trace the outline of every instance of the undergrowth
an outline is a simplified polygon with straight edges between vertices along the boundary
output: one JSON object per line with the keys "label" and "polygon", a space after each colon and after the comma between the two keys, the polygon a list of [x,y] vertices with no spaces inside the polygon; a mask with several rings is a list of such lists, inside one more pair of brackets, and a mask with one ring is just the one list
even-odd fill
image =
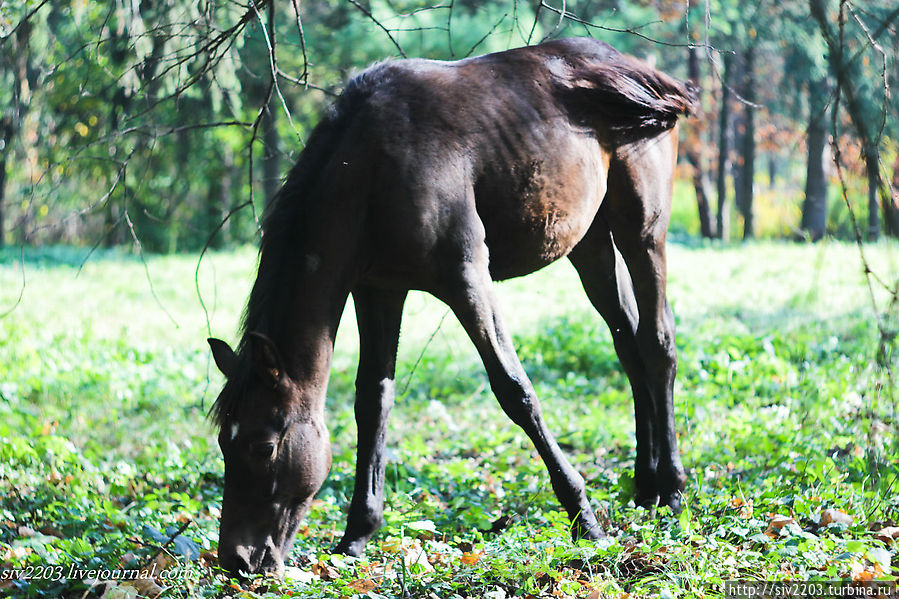
{"label": "undergrowth", "polygon": [[[608,332],[586,303],[571,270],[557,267],[501,289],[520,353],[560,444],[587,481],[588,494],[608,537],[596,542],[572,542],[567,519],[553,496],[544,467],[527,438],[501,414],[473,351],[449,321],[437,329],[443,309],[423,299],[407,311],[397,386],[400,391],[389,437],[386,522],[360,559],[329,554],[340,537],[353,484],[355,431],[352,409],[355,350],[351,321],[339,340],[327,405],[335,464],[297,539],[285,578],[238,584],[223,575],[215,562],[223,467],[205,412],[221,383],[203,345],[207,315],[213,327],[233,330],[252,271],[252,251],[215,255],[203,287],[212,315],[199,312],[194,291],[195,256],[150,259],[155,293],[150,293],[141,261],[110,254],[82,263],[47,252],[27,271],[22,303],[0,322],[0,574],[0,592],[13,597],[153,596],[186,597],[608,597],[720,597],[724,580],[894,580],[897,547],[890,528],[899,524],[899,465],[895,412],[876,353],[878,335],[849,246],[805,247],[761,243],[740,248],[672,248],[671,294],[678,320],[677,431],[689,477],[682,514],[633,507],[633,420],[629,384],[620,370]],[[0,312],[18,298],[22,274],[14,259],[0,262]],[[113,570],[154,572],[153,586],[128,582]],[[119,301],[104,310],[100,291],[111,287]],[[10,573],[31,567],[31,577],[12,581]],[[889,264],[889,248],[880,247],[878,265]]]}

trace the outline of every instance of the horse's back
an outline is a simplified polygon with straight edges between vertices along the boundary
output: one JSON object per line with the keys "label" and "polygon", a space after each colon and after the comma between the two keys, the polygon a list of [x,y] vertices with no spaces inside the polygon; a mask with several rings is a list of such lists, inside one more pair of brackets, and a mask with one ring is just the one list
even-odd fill
{"label": "horse's back", "polygon": [[[605,172],[608,167],[608,152],[602,148],[593,130],[573,122],[555,94],[556,76],[546,65],[547,51],[520,50],[453,62],[415,60],[384,63],[361,75],[354,84],[366,97],[360,119],[364,135],[359,136],[382,165],[369,208],[376,223],[374,233],[379,239],[375,253],[385,251],[391,254],[382,262],[395,269],[401,261],[442,255],[471,236],[472,229],[481,229],[490,253],[490,273],[498,279],[527,274],[567,254],[589,227],[605,192]],[[421,268],[405,267],[402,272],[423,272]],[[401,252],[389,252],[399,245]]]}
{"label": "horse's back", "polygon": [[[487,243],[492,277],[500,279],[528,274],[566,255],[587,232],[606,193],[609,164],[615,149],[610,136],[615,130],[614,116],[592,106],[593,101],[612,101],[612,112],[644,114],[643,99],[627,97],[652,70],[638,71],[609,45],[591,39],[572,39],[451,62],[418,59],[386,62],[371,68],[351,81],[341,101],[344,110],[353,112],[354,157],[367,168],[368,194],[366,201],[368,275],[383,279],[417,279],[402,282],[425,289],[447,261],[464,260],[471,243]],[[625,77],[623,93],[608,78]],[[635,130],[645,126],[641,120],[625,124]],[[638,132],[643,137],[657,135],[659,131]],[[626,78],[634,71],[637,83]]]}

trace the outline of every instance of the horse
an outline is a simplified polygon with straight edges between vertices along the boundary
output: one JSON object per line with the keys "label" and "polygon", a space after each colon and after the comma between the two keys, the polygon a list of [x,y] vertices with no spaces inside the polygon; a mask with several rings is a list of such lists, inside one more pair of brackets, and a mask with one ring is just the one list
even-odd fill
{"label": "horse", "polygon": [[638,504],[679,507],[686,479],[676,441],[672,394],[676,363],[674,320],[666,298],[666,238],[677,150],[677,120],[694,109],[692,87],[592,38],[572,38],[449,62],[420,59],[394,60],[376,64],[350,80],[330,111],[323,117],[264,215],[257,276],[249,297],[236,351],[219,339],[209,339],[212,356],[227,381],[209,414],[217,425],[225,472],[218,552],[221,567],[232,573],[281,573],[298,527],[331,467],[330,439],[323,412],[337,326],[351,293],[361,339],[354,405],[358,442],[355,482],[344,535],[334,551],[358,556],[383,521],[386,425],[394,400],[396,354],[404,301],[409,290],[426,291],[448,305],[477,349],[502,411],[529,436],[548,469],[552,489],[571,519],[574,537],[594,539],[603,535],[587,497],[583,477],[570,465],[546,424],[533,387],[520,362],[500,312],[492,281],[527,275],[567,255],[577,271],[588,298],[611,329],[614,346],[633,391],[636,438],[635,478]]}

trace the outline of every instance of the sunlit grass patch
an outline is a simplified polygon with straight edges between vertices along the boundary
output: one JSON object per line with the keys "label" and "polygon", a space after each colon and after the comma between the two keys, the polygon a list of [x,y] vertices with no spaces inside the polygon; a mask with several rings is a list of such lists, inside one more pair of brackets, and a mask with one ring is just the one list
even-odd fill
{"label": "sunlit grass patch", "polygon": [[[27,266],[22,303],[0,323],[0,560],[6,569],[48,564],[132,568],[150,561],[162,545],[168,571],[181,564],[186,575],[168,584],[167,596],[316,597],[716,597],[722,581],[732,579],[860,579],[895,576],[896,543],[884,532],[899,521],[895,413],[876,354],[878,334],[853,245],[799,246],[762,243],[722,248],[670,247],[670,290],[678,325],[679,372],[675,392],[679,441],[689,476],[684,513],[651,512],[633,507],[633,411],[628,382],[620,371],[607,329],[585,299],[574,271],[564,263],[501,286],[499,292],[522,362],[533,380],[552,431],[587,482],[589,497],[609,537],[596,543],[572,543],[567,518],[554,498],[544,466],[524,434],[506,418],[492,396],[475,351],[443,305],[417,294],[410,297],[405,317],[388,449],[386,522],[361,559],[330,555],[342,533],[354,476],[355,428],[352,408],[357,348],[351,308],[339,334],[327,405],[335,464],[298,537],[285,579],[234,587],[214,566],[223,464],[205,413],[222,382],[205,349],[208,313],[212,333],[232,340],[253,273],[254,253],[248,249],[208,256],[199,270],[205,312],[196,295],[194,256],[148,259],[155,299],[140,260],[108,256],[89,261],[79,273],[68,258]],[[0,592],[19,597],[82,597],[88,584],[67,580],[0,581]],[[22,276],[15,261],[0,264],[0,305],[14,304]],[[894,278],[892,247],[870,246],[872,266]]]}

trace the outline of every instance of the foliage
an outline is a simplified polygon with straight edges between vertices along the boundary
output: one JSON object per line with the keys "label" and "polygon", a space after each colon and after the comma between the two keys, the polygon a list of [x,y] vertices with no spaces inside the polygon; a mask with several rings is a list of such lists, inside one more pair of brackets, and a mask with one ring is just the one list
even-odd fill
{"label": "foliage", "polygon": [[[695,6],[667,0],[630,2],[583,0],[541,3],[462,1],[443,3],[402,0],[235,3],[219,0],[199,4],[177,0],[114,4],[89,0],[67,3],[27,1],[0,6],[0,142],[0,165],[7,178],[0,177],[0,242],[130,245],[135,249],[168,252],[253,240],[260,211],[323,111],[348,77],[371,62],[402,55],[452,59],[567,35],[595,35],[684,78],[687,44],[697,45],[708,62],[701,84],[708,91],[703,114],[689,125],[712,152],[723,54],[757,48],[760,86],[756,100],[763,106],[760,146],[783,171],[795,171],[805,156],[795,151],[813,110],[810,83],[829,76],[825,43],[809,16],[807,3],[762,1],[747,7],[731,0],[716,0]],[[895,78],[892,67],[897,49],[887,41],[898,17],[887,0],[876,0],[855,8],[846,31],[846,47],[856,58],[852,64],[862,98],[880,127],[878,140],[889,153],[897,137],[894,115],[897,101],[882,94],[881,78]],[[792,217],[801,198],[802,180],[791,176],[784,182],[786,202],[761,217],[764,236],[793,235],[797,226],[778,220]],[[830,232],[845,237],[846,229],[836,222]],[[272,133],[265,130],[270,118],[276,123]]]}
{"label": "foliage", "polygon": [[[341,533],[354,470],[353,380],[356,351],[351,309],[341,326],[328,398],[335,465],[298,538],[285,579],[239,585],[224,578],[214,565],[223,467],[205,411],[221,383],[203,344],[206,318],[214,331],[232,331],[252,276],[252,250],[211,254],[199,266],[199,287],[210,313],[204,314],[195,294],[196,256],[153,258],[146,263],[122,253],[103,253],[84,263],[85,252],[66,248],[25,252],[23,301],[0,322],[0,557],[3,571],[37,565],[103,569],[153,567],[172,576],[155,578],[174,597],[718,597],[722,581],[733,579],[894,579],[898,545],[881,531],[899,521],[896,416],[872,351],[877,336],[853,247],[834,243],[812,247],[760,244],[718,249],[672,245],[670,294],[678,322],[677,430],[689,475],[685,511],[679,515],[635,509],[631,500],[634,448],[631,399],[605,327],[588,306],[572,269],[564,263],[499,287],[520,355],[535,384],[551,428],[588,482],[589,496],[609,536],[596,543],[573,543],[542,464],[525,436],[501,414],[465,335],[438,303],[415,294],[407,307],[389,446],[386,523],[359,560],[329,555]],[[0,581],[0,592],[15,597],[82,597],[89,586],[81,577],[61,580]],[[14,306],[22,284],[19,251],[0,252],[0,310]],[[137,588],[122,580],[118,585],[94,586],[93,596],[127,596]],[[888,271],[892,247],[869,247],[872,266]]]}

